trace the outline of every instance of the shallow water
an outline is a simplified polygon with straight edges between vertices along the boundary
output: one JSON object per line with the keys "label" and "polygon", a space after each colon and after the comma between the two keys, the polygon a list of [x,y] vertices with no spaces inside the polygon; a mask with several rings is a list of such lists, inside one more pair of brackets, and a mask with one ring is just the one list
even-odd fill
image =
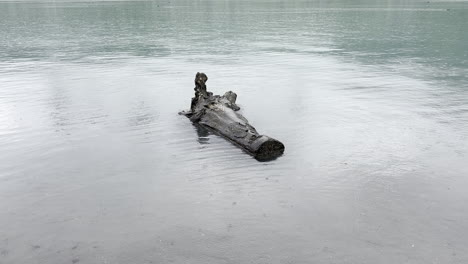
{"label": "shallow water", "polygon": [[[0,263],[367,263],[468,263],[468,78],[468,2],[347,1],[204,1],[99,1],[0,2]],[[260,163],[225,140],[196,127],[176,112],[188,108],[193,94],[193,79],[198,70],[209,76],[208,89],[218,94],[230,90],[236,91],[243,113],[259,132],[281,140],[286,145],[285,155],[275,161]]]}

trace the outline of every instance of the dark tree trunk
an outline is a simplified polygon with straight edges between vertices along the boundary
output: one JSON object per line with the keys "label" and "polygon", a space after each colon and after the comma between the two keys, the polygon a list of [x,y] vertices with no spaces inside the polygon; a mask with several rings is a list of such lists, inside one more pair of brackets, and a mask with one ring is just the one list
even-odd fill
{"label": "dark tree trunk", "polygon": [[209,78],[203,73],[197,73],[195,80],[195,97],[192,98],[190,111],[186,111],[180,113],[188,117],[191,121],[202,125],[214,131],[241,147],[257,159],[263,161],[274,159],[283,154],[284,150],[284,145],[277,140],[263,135],[259,135],[255,128],[248,123],[247,119],[237,112],[240,108],[236,104],[237,95],[233,92],[229,91],[222,96],[214,95],[206,90],[206,82]]}

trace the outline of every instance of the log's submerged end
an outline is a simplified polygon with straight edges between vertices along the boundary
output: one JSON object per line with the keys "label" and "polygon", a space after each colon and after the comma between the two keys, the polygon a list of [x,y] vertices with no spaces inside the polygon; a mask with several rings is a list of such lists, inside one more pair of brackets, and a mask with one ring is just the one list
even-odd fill
{"label": "log's submerged end", "polygon": [[279,141],[270,137],[258,134],[255,128],[248,123],[247,119],[237,112],[241,108],[236,105],[237,94],[231,91],[226,92],[223,96],[215,95],[207,90],[206,85],[208,78],[205,73],[197,73],[195,79],[195,96],[192,98],[190,110],[178,113],[186,116],[193,122],[204,126],[217,133],[239,146],[260,161],[267,161],[275,159],[284,153],[285,146]]}

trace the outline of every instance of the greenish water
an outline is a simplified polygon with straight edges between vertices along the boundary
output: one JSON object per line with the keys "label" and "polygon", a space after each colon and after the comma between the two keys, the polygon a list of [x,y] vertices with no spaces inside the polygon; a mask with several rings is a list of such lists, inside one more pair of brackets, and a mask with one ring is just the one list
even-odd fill
{"label": "greenish water", "polygon": [[[468,231],[468,32],[468,1],[213,1],[0,1],[0,263],[305,263],[468,263]],[[259,132],[281,140],[287,148],[284,157],[262,164],[221,138],[195,127],[177,112],[188,108],[193,94],[193,79],[198,70],[209,76],[208,89],[219,95],[229,90],[236,91],[242,111]]]}

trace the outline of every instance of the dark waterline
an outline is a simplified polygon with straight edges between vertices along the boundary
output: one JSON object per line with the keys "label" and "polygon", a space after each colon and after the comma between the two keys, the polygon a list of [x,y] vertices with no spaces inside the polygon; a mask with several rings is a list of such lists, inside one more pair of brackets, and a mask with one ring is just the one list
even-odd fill
{"label": "dark waterline", "polygon": [[[449,2],[363,1],[203,1],[0,1],[0,263],[414,263],[468,263],[468,230],[468,165],[468,3],[464,1]],[[188,108],[193,94],[193,77],[198,70],[209,74],[208,89],[218,94],[235,90],[243,113],[260,133],[280,139],[286,146],[284,157],[262,164],[225,140],[195,126],[177,112]]]}

